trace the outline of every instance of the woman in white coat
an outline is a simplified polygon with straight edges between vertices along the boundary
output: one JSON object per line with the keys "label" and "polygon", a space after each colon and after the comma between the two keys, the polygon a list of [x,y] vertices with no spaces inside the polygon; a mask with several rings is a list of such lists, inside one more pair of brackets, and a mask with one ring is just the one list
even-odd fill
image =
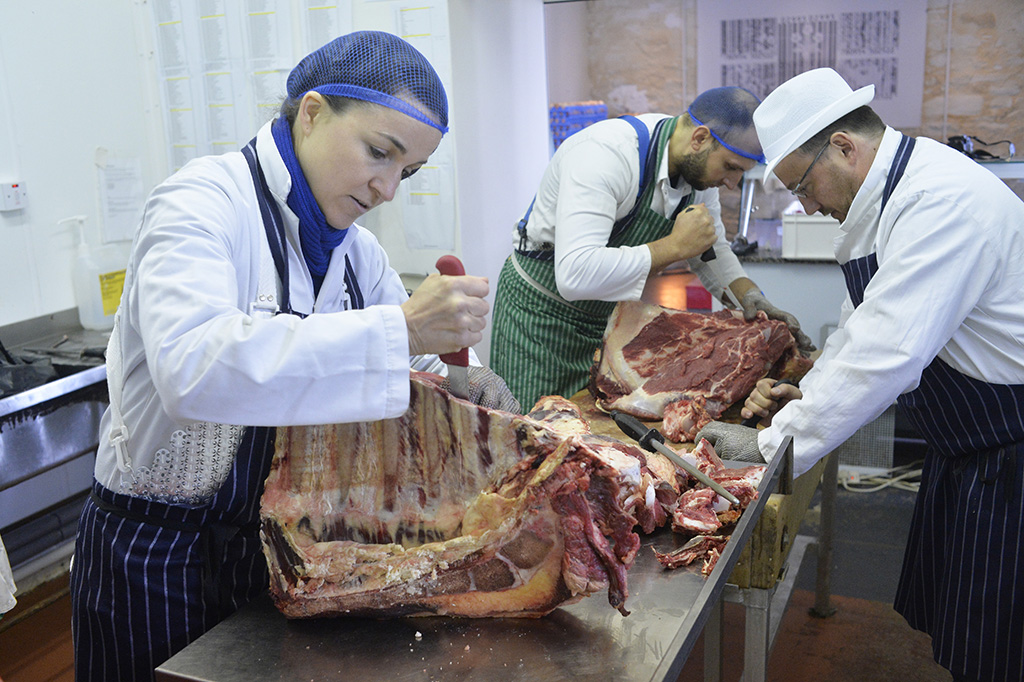
{"label": "woman in white coat", "polygon": [[[291,73],[281,115],[263,127],[242,151],[194,160],[152,191],[136,236],[107,357],[111,405],[103,419],[92,494],[82,513],[72,574],[73,624],[77,681],[152,679],[154,668],[268,586],[257,530],[260,495],[271,459],[275,426],[376,420],[400,416],[408,407],[411,355],[452,352],[479,342],[486,319],[488,283],[484,278],[431,276],[410,297],[374,236],[353,222],[367,211],[393,198],[399,182],[421,168],[447,131],[447,99],[439,77],[424,57],[406,42],[387,33],[365,31],[342,36],[306,57]],[[517,408],[499,378],[481,367],[474,375],[496,404]]]}

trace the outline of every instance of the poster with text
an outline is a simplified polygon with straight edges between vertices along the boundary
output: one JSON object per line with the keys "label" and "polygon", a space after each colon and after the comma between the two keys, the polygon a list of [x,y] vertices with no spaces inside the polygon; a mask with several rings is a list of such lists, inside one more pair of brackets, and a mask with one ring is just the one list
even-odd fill
{"label": "poster with text", "polygon": [[762,99],[778,85],[799,73],[819,67],[832,67],[855,89],[874,83],[876,95],[870,106],[890,125],[897,128],[920,126],[923,94],[927,0],[908,0],[899,4],[877,0],[847,0],[832,7],[808,0],[793,0],[783,3],[768,3],[752,0],[698,0],[698,91],[726,85],[744,87]]}

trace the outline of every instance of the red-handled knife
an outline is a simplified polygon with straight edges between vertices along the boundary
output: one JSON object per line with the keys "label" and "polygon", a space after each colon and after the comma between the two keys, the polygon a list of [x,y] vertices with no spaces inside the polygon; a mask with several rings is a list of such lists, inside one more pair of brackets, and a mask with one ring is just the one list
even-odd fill
{"label": "red-handled knife", "polygon": [[[448,366],[449,389],[451,394],[461,399],[469,399],[468,358],[468,348],[462,348],[461,350],[451,353],[440,355],[440,359]],[[440,274],[450,276],[460,276],[465,275],[465,270],[461,261],[453,255],[444,255],[437,260],[436,267]]]}

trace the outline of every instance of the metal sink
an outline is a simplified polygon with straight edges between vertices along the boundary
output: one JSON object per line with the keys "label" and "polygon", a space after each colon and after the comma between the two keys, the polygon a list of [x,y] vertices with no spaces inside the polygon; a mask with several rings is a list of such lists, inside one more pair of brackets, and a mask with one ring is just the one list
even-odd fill
{"label": "metal sink", "polygon": [[96,450],[98,443],[99,423],[108,401],[105,379],[105,367],[99,366],[71,374],[38,387],[0,400],[0,491]]}

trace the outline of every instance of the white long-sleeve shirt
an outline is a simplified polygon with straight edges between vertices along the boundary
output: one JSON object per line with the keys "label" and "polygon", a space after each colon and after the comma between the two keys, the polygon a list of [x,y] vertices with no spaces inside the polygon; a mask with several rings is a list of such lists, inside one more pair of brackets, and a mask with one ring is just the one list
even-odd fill
{"label": "white long-sleeve shirt", "polygon": [[[640,179],[638,140],[634,128],[624,120],[613,119],[594,124],[574,134],[559,146],[543,174],[527,227],[532,249],[546,242],[555,246],[555,275],[559,294],[567,300],[639,301],[650,271],[652,254],[646,245],[611,248],[607,246],[615,221],[627,215],[636,202]],[[698,257],[687,260],[688,265],[712,294],[721,299],[723,288],[746,274],[725,238],[718,189],[712,188],[694,193],[693,204],[704,203],[714,220],[718,239],[715,245],[716,259],[706,264]],[[669,178],[668,156],[666,152],[657,170],[656,184],[651,209],[668,218],[682,198],[694,191],[684,180],[679,187],[673,187]],[[671,117],[661,114],[644,114],[637,117],[652,133],[651,145],[657,144],[652,132],[659,121]],[[517,230],[513,235],[514,248],[520,244]]]}
{"label": "white long-sleeve shirt", "polygon": [[1024,384],[1024,204],[996,176],[966,156],[931,139],[919,138],[904,174],[880,216],[882,193],[901,135],[890,127],[885,133],[873,163],[853,202],[834,251],[840,264],[875,253],[879,266],[865,291],[863,302],[855,309],[848,295],[844,303],[838,330],[829,337],[813,369],[800,381],[804,399],[791,402],[776,414],[771,426],[758,434],[761,453],[770,458],[788,434],[794,437],[795,473],[801,474],[851,436],[855,430],[880,415],[899,395],[917,388],[922,370],[936,357],[967,376],[994,384]]}
{"label": "white long-sleeve shirt", "polygon": [[[319,313],[302,319],[291,314],[262,319],[249,317],[249,303],[256,299],[260,270],[260,245],[265,233],[250,172],[241,152],[194,160],[155,189],[147,202],[128,266],[118,325],[122,362],[108,362],[108,373],[123,367],[123,416],[130,433],[128,448],[135,478],[118,470],[110,441],[111,411],[103,415],[95,475],[110,490],[197,503],[213,494],[226,477],[240,430],[219,425],[279,426],[375,420],[400,416],[408,407],[410,359],[406,321],[399,305],[407,299],[405,288],[373,235],[355,224],[335,252],[315,302],[311,279],[299,249],[298,220],[285,202],[292,183],[267,124],[257,133],[257,153],[287,229],[291,305],[295,311]],[[351,311],[344,280],[347,255],[353,267],[367,307]],[[213,450],[196,448],[200,437],[218,443]]]}

